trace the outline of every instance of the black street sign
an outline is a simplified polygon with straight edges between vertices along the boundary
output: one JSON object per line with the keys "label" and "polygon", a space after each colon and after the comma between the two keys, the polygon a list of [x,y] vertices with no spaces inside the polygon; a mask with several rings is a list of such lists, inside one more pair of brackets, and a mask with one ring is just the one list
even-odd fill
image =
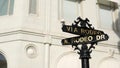
{"label": "black street sign", "polygon": [[78,35],[99,35],[104,34],[104,32],[99,30],[91,29],[83,27],[76,26],[72,25],[73,26],[67,25],[63,25],[62,30],[64,32],[70,33]]}
{"label": "black street sign", "polygon": [[[84,21],[81,17],[78,17],[75,21],[74,19],[74,23],[71,24],[73,25],[65,25],[65,22],[61,22],[63,23],[62,30],[64,32],[70,33],[73,34],[78,35],[77,37],[73,37],[64,39],[63,38],[61,42],[63,46],[64,45],[72,45],[72,48],[74,45],[74,50],[78,50],[77,52],[80,56],[80,58],[82,62],[82,68],[89,68],[89,59],[91,58],[90,53],[92,52],[92,48],[96,48],[93,46],[99,42],[104,41],[105,41],[109,39],[109,36],[102,31],[101,30],[97,30],[92,26],[93,25],[88,23],[89,21],[87,17]],[[90,44],[88,47],[87,44]],[[81,45],[81,47],[78,46]]]}
{"label": "black street sign", "polygon": [[85,44],[89,44],[102,41],[108,40],[108,38],[109,38],[107,34],[103,34],[99,35],[95,35],[81,36],[74,37],[63,39],[62,39],[61,43],[62,41],[62,45],[74,45]]}

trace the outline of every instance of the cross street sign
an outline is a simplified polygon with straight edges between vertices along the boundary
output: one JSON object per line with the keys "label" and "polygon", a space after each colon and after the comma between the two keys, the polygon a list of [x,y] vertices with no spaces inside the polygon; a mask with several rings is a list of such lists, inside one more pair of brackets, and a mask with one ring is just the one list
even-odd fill
{"label": "cross street sign", "polygon": [[62,42],[62,45],[71,45],[78,44],[76,45],[81,44],[90,44],[96,42],[98,42],[108,40],[108,38],[109,38],[107,34],[102,34],[100,35],[93,35],[81,36],[69,38],[64,39],[60,42]]}
{"label": "cross street sign", "polygon": [[[63,46],[64,45],[72,45],[72,48],[74,45],[74,50],[77,50],[77,52],[80,56],[80,58],[82,62],[82,68],[89,68],[89,59],[91,58],[90,53],[92,52],[92,48],[96,48],[93,46],[99,42],[108,40],[109,36],[103,32],[104,31],[94,29],[94,27],[92,27],[92,25],[88,23],[90,21],[86,18],[84,21],[81,17],[79,17],[74,21],[75,22],[71,24],[73,25],[65,25],[65,24],[63,21],[62,31],[65,32],[78,35],[79,36],[64,39],[63,38],[61,42]],[[87,46],[87,44],[90,44],[90,46]],[[79,47],[79,43],[81,46],[82,47]]]}
{"label": "cross street sign", "polygon": [[104,34],[104,32],[99,30],[97,30],[86,28],[76,26],[72,25],[73,26],[67,25],[63,25],[62,29],[64,33],[65,32],[70,33],[78,35],[95,35]]}
{"label": "cross street sign", "polygon": [[75,22],[71,25],[67,25],[63,24],[62,29],[63,32],[65,32],[78,35],[80,36],[68,38],[64,39],[61,41],[63,45],[69,45],[78,44],[76,45],[81,44],[90,44],[94,42],[96,42],[108,40],[109,36],[108,38],[108,35],[103,32],[104,31],[94,29],[94,27],[91,27],[92,25],[88,23],[90,21],[88,19],[84,20],[82,20],[79,16],[77,20],[79,21],[73,21]]}

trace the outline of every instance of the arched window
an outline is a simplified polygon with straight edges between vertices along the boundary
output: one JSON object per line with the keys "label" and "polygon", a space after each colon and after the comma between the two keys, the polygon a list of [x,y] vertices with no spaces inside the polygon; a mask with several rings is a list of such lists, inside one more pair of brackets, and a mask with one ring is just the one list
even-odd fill
{"label": "arched window", "polygon": [[0,55],[0,68],[7,68],[7,62],[5,58],[1,53]]}

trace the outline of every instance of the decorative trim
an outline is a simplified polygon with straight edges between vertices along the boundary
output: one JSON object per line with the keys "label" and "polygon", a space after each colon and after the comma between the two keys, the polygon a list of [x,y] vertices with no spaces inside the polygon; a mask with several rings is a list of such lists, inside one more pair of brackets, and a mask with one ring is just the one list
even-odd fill
{"label": "decorative trim", "polygon": [[15,30],[17,31],[12,31],[8,32],[0,33],[0,37],[5,36],[17,34],[25,34],[37,36],[43,36],[44,38],[45,34],[41,33],[31,32],[31,31],[19,30]]}
{"label": "decorative trim", "polygon": [[29,40],[20,39],[16,39],[16,40],[4,41],[0,42],[0,45],[2,43],[6,43],[11,42],[20,41],[31,42],[44,44],[44,42],[41,42]]}
{"label": "decorative trim", "polygon": [[27,44],[27,46],[25,48],[26,54],[29,58],[33,58],[37,57],[38,53],[37,54],[37,49],[36,45],[32,44]]}
{"label": "decorative trim", "polygon": [[[25,41],[32,42],[30,41],[40,43],[45,43],[42,41],[45,41],[41,39],[44,39],[45,35],[46,34],[33,32],[21,30],[15,30],[17,31],[12,31],[8,32],[0,33],[0,39],[1,39],[0,43],[14,42],[17,41]],[[24,38],[26,37],[31,37],[29,38]],[[31,38],[32,36],[33,38],[34,39]],[[39,41],[39,39],[40,39],[40,40]]]}

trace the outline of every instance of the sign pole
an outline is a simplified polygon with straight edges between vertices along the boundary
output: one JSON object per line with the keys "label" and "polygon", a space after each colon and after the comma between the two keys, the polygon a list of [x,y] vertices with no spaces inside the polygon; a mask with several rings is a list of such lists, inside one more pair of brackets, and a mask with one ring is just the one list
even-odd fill
{"label": "sign pole", "polygon": [[82,63],[82,68],[89,68],[89,59],[81,59]]}
{"label": "sign pole", "polygon": [[89,48],[91,48],[91,47],[94,48],[94,46],[89,47],[88,49],[88,47],[87,44],[82,44],[81,48],[79,47],[77,46],[79,45],[71,45],[75,47],[74,51],[75,50],[78,50],[78,52],[77,52],[80,56],[79,60],[80,58],[81,60],[81,62],[82,68],[89,68],[89,59],[91,58],[90,53],[92,52]]}
{"label": "sign pole", "polygon": [[89,68],[89,60],[91,57],[90,58],[90,53],[88,49],[88,46],[85,44],[83,44],[81,48],[80,57],[82,65],[82,68]]}

